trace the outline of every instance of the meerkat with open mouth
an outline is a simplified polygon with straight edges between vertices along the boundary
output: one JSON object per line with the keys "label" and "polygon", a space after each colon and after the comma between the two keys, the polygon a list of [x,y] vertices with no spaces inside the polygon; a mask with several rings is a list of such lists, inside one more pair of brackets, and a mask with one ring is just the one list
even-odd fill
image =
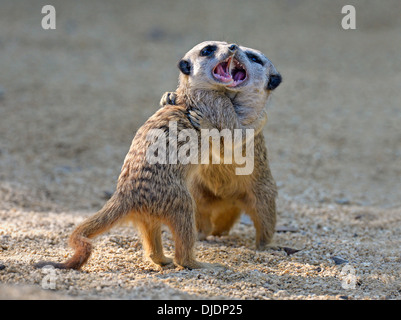
{"label": "meerkat with open mouth", "polygon": [[[270,171],[264,137],[261,131],[267,119],[266,106],[271,93],[281,82],[281,76],[270,61],[258,50],[253,49],[223,42],[209,42],[198,45],[203,48],[203,56],[212,57],[209,66],[204,69],[205,75],[192,75],[189,66],[197,63],[198,58],[196,52],[188,53],[180,63],[184,68],[183,73],[188,73],[188,77],[194,77],[193,86],[204,87],[203,82],[216,81],[221,82],[224,86],[223,94],[230,98],[238,118],[239,123],[213,123],[208,114],[203,115],[198,112],[190,112],[190,119],[194,126],[199,129],[211,128],[236,127],[250,128],[254,130],[255,140],[255,151],[254,156],[256,165],[253,173],[249,176],[244,177],[236,175],[233,171],[233,166],[202,166],[202,173],[191,187],[197,204],[197,220],[198,238],[203,239],[210,234],[219,236],[228,234],[230,230],[243,211],[251,215],[256,228],[256,241],[259,248],[271,241],[274,231],[276,210],[275,206],[276,186]],[[160,101],[160,105],[179,103],[180,85],[176,92],[166,92]],[[256,205],[244,206],[243,196]],[[212,72],[207,75],[208,69]]]}
{"label": "meerkat with open mouth", "polygon": [[[236,88],[248,86],[256,90],[262,90],[262,82],[267,96],[274,86],[275,78],[278,74],[272,64],[265,57],[258,73],[254,70],[247,55],[235,45],[231,45],[221,42],[207,42],[198,45],[189,51],[179,63],[180,74],[176,105],[166,105],[149,118],[136,134],[123,164],[115,192],[100,211],[88,218],[73,231],[69,243],[75,250],[74,255],[64,263],[40,262],[34,266],[39,267],[49,265],[63,269],[80,269],[88,260],[92,251],[91,238],[105,232],[121,221],[133,221],[139,228],[147,255],[155,264],[162,265],[172,264],[173,259],[164,256],[161,233],[161,225],[166,224],[171,231],[175,244],[174,264],[191,269],[215,266],[197,261],[194,254],[194,248],[196,237],[196,210],[204,210],[204,203],[231,209],[245,208],[254,220],[257,236],[257,247],[270,241],[273,234],[275,222],[275,204],[276,188],[268,167],[267,157],[263,137],[259,133],[255,137],[255,169],[252,174],[239,176],[233,182],[233,171],[237,165],[205,165],[197,163],[184,163],[165,157],[167,163],[150,163],[147,155],[152,147],[155,130],[165,136],[168,149],[172,133],[170,123],[175,122],[175,135],[190,129],[198,133],[196,137],[200,140],[200,134],[194,128],[208,124],[213,128],[235,130],[254,129],[259,132],[265,121],[263,108],[254,111],[254,115],[250,116],[245,103],[235,107],[226,93],[228,85],[232,89],[232,94],[236,95]],[[186,141],[177,141],[177,148],[184,146]]]}

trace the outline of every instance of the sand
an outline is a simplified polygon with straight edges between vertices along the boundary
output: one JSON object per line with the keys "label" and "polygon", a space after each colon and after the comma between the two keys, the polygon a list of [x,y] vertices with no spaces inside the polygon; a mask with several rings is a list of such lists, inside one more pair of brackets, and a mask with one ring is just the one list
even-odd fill
{"label": "sand", "polygon": [[[341,8],[347,1],[212,1],[112,1],[53,1],[57,14],[57,30],[41,29],[41,7],[48,3],[36,1],[3,1],[0,22],[0,299],[342,299],[401,299],[401,274],[399,249],[401,244],[401,106],[401,26],[399,1],[356,1],[357,30],[343,30]],[[178,73],[176,62],[194,44],[211,39],[229,41],[260,49],[272,60],[283,76],[283,84],[273,93],[265,132],[272,171],[279,187],[278,210],[278,230],[273,241],[278,248],[256,251],[254,245],[254,228],[244,216],[227,237],[211,237],[196,244],[197,256],[201,261],[223,263],[227,268],[196,270],[162,269],[145,260],[138,232],[131,226],[122,225],[97,238],[93,255],[82,271],[36,270],[31,265],[40,260],[62,261],[73,253],[67,246],[68,236],[78,223],[98,210],[113,191],[124,158],[135,132],[157,109],[162,93],[176,89]],[[165,228],[163,238],[166,254],[173,255],[174,248],[170,232]]]}

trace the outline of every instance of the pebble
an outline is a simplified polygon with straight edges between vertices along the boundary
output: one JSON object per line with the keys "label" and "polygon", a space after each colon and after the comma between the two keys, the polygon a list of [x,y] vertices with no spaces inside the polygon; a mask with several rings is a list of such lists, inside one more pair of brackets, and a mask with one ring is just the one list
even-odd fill
{"label": "pebble", "polygon": [[298,229],[294,227],[288,226],[277,226],[276,228],[276,232],[298,232]]}
{"label": "pebble", "polygon": [[332,256],[331,258],[337,266],[338,265],[344,264],[349,262],[349,261],[340,257],[336,256]]}
{"label": "pebble", "polygon": [[347,198],[337,198],[339,199],[335,199],[335,203],[339,204],[340,205],[347,205],[351,204],[351,201]]}
{"label": "pebble", "polygon": [[292,248],[287,247],[283,247],[283,249],[286,253],[288,256],[293,254],[299,252],[300,250]]}

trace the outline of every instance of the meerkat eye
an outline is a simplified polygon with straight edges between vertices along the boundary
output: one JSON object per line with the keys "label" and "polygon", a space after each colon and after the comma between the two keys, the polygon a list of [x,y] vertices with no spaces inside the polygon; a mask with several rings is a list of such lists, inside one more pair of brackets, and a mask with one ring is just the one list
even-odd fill
{"label": "meerkat eye", "polygon": [[217,48],[217,47],[213,45],[209,45],[207,46],[201,50],[200,55],[203,56],[209,56],[215,52]]}
{"label": "meerkat eye", "polygon": [[256,55],[250,52],[246,52],[246,54],[249,60],[251,60],[251,61],[259,64],[263,66],[264,64],[260,58]]}

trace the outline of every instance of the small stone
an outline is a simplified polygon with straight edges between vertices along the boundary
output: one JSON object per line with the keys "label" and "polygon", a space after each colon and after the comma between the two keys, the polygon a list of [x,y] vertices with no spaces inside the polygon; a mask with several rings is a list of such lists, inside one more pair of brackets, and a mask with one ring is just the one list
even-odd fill
{"label": "small stone", "polygon": [[0,270],[3,270],[7,267],[5,265],[1,264],[0,265]]}
{"label": "small stone", "polygon": [[292,248],[287,247],[283,247],[283,249],[286,253],[288,256],[296,253],[297,252],[301,251],[300,250]]}
{"label": "small stone", "polygon": [[335,199],[335,203],[339,204],[340,205],[348,205],[352,202],[347,198],[338,198],[340,199]]}
{"label": "small stone", "polygon": [[333,260],[336,265],[340,265],[343,264],[348,263],[348,260],[342,258],[337,256],[332,256],[331,259]]}
{"label": "small stone", "polygon": [[280,233],[281,232],[297,232],[298,230],[299,229],[289,226],[277,226],[276,228],[276,232]]}

